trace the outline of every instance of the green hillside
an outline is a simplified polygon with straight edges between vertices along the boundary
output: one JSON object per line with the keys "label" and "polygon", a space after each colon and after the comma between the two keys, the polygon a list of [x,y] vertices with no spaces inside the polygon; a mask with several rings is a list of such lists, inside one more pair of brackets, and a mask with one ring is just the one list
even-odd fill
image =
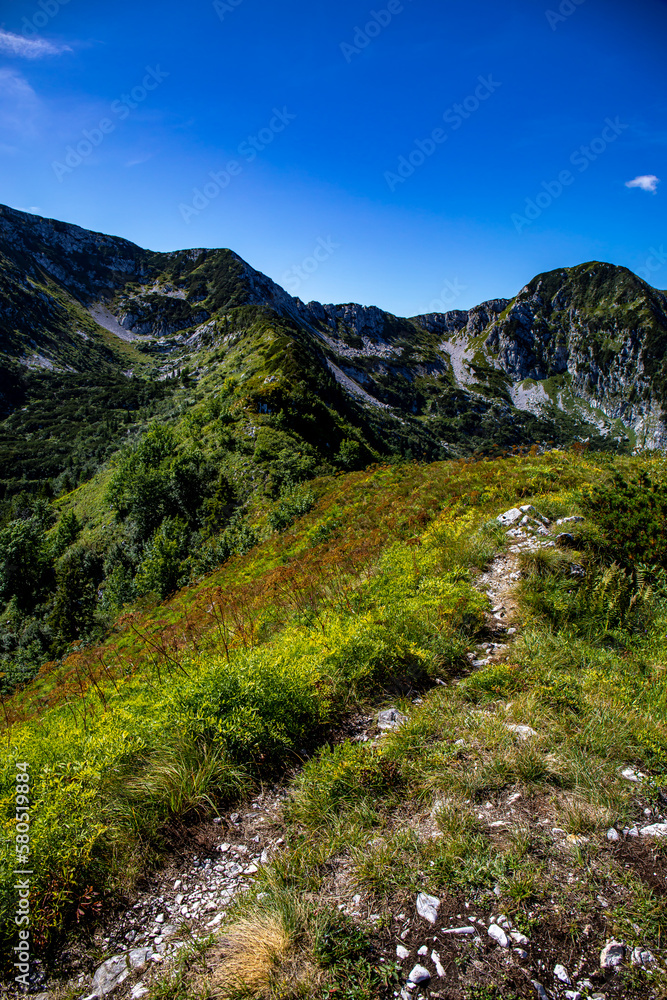
{"label": "green hillside", "polygon": [[[664,458],[597,458],[579,449],[480,461],[384,466],[313,481],[299,509],[259,505],[252,523],[274,525],[265,539],[168,603],[127,616],[103,646],[74,655],[4,702],[7,741],[3,767],[5,861],[0,903],[8,945],[14,933],[13,790],[17,762],[28,761],[31,778],[30,850],[37,861],[31,889],[32,932],[47,967],[66,937],[82,941],[89,923],[110,918],[140,891],[142,873],[169,856],[175,822],[203,832],[219,812],[225,818],[262,788],[282,786],[286,795],[278,820],[285,846],[229,909],[220,934],[205,934],[172,971],[149,978],[154,997],[391,997],[417,960],[416,948],[427,940],[451,973],[424,986],[423,995],[470,999],[534,996],[531,977],[552,986],[552,967],[558,960],[610,997],[661,997],[661,974],[626,963],[614,974],[599,969],[599,951],[612,938],[649,952],[662,966],[665,889],[655,874],[667,873],[661,840],[626,835],[633,826],[660,822],[667,760],[663,640],[667,622]],[[501,913],[531,944],[508,956],[485,933],[479,946],[393,916],[412,913],[419,891],[440,899],[444,924]],[[515,541],[495,518],[518,503],[551,520],[578,515],[562,544],[512,555]],[[375,713],[388,705],[403,713],[405,724],[374,740]],[[485,593],[496,571],[505,589],[500,617]],[[396,947],[407,945],[411,964],[396,962]],[[530,737],[514,735],[509,724],[529,727]],[[626,769],[642,776],[638,785],[623,777]],[[96,963],[111,954],[96,946]]]}

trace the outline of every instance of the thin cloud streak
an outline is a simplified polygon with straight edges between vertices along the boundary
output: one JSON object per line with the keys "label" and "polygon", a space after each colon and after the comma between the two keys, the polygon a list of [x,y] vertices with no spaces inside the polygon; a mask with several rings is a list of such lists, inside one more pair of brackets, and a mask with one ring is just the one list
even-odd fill
{"label": "thin cloud streak", "polygon": [[28,38],[0,29],[0,53],[5,55],[28,59],[36,59],[59,55],[73,51],[68,45],[54,43],[41,38]]}

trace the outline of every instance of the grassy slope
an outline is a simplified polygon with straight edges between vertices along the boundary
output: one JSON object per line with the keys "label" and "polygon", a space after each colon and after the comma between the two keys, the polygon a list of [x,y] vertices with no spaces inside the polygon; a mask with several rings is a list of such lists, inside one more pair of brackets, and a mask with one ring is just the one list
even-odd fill
{"label": "grassy slope", "polygon": [[[665,903],[640,865],[609,849],[603,835],[612,821],[634,822],[655,797],[667,765],[667,702],[662,644],[667,618],[664,603],[645,599],[632,618],[613,622],[542,566],[525,566],[522,634],[505,661],[467,676],[465,653],[483,639],[485,602],[470,585],[470,573],[490,559],[500,538],[485,522],[518,500],[533,501],[550,517],[577,511],[577,488],[605,479],[614,462],[555,452],[543,456],[419,467],[384,467],[316,483],[317,505],[299,522],[161,608],[133,619],[136,630],[119,635],[101,653],[97,673],[71,665],[67,703],[38,708],[37,687],[14,697],[13,707],[31,716],[10,730],[3,783],[4,827],[10,834],[12,763],[27,758],[34,778],[33,846],[39,865],[33,912],[38,933],[52,940],[90,883],[102,892],[126,889],[160,844],[160,828],[169,817],[232,801],[258,779],[275,776],[307,746],[314,755],[296,782],[286,816],[288,853],[259,876],[263,899],[252,895],[231,918],[290,926],[284,957],[273,970],[274,996],[316,995],[315,979],[374,983],[347,997],[381,996],[381,988],[360,941],[327,974],[327,920],[332,901],[361,892],[370,913],[406,911],[418,889],[437,893],[453,914],[467,903],[481,914],[503,910],[535,940],[544,934],[568,961],[586,926],[590,955],[613,933],[660,952]],[[335,749],[315,750],[339,720],[384,696],[408,713],[409,724],[379,744],[340,743]],[[490,961],[476,972],[471,953],[452,948],[460,974],[460,997],[495,997],[469,991],[507,976],[500,997],[525,996],[520,978]],[[533,726],[540,736],[528,746],[518,744],[502,725],[508,719]],[[653,777],[641,795],[618,775],[630,763]],[[622,974],[619,997],[645,997],[641,973]],[[647,467],[663,477],[662,459],[615,459],[624,468]],[[367,926],[366,933],[391,954],[391,926]],[[303,973],[301,986],[278,987],[295,961]],[[14,911],[10,878],[0,897],[5,919]],[[504,828],[490,829],[483,803],[508,823]],[[506,808],[507,795],[519,791],[523,800],[518,814]],[[416,690],[425,692],[419,707],[404,696]],[[563,828],[570,841],[553,838],[551,827]],[[649,864],[664,865],[659,844]],[[297,921],[293,907],[296,896],[305,902]],[[590,549],[588,579],[598,580]],[[603,588],[602,609],[614,606]],[[187,974],[176,992],[188,992]],[[430,688],[436,676],[447,685]]]}

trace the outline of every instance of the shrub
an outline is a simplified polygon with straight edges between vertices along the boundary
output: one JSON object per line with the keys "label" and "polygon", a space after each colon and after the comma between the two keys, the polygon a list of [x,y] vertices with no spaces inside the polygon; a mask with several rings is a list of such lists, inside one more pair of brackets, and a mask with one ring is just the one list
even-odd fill
{"label": "shrub", "polygon": [[616,471],[610,483],[596,486],[582,496],[582,508],[600,530],[604,553],[610,561],[614,561],[625,567],[635,569],[637,562],[667,566],[667,488],[664,483],[654,481],[647,472],[642,472],[635,478],[627,478]]}
{"label": "shrub", "polygon": [[297,518],[309,512],[315,504],[315,498],[313,492],[297,487],[291,487],[281,492],[281,499],[275,508],[269,513],[268,520],[271,527],[276,531],[283,531]]}

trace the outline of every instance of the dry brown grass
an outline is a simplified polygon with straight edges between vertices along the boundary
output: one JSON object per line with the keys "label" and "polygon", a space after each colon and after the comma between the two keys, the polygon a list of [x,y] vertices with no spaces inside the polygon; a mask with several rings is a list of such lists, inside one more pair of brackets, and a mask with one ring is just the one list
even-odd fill
{"label": "dry brown grass", "polygon": [[249,1000],[269,1000],[276,996],[307,996],[307,987],[316,985],[319,973],[307,954],[286,928],[280,914],[257,914],[238,921],[229,928],[218,948],[211,953],[209,960],[212,973],[206,984],[214,997],[226,1000],[243,997]]}

